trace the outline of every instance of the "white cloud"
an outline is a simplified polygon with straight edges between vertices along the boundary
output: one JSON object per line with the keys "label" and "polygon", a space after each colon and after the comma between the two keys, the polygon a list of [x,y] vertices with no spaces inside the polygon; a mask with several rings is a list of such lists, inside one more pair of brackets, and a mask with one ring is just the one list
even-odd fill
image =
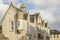
{"label": "white cloud", "polygon": [[7,9],[8,7],[8,5],[2,4],[0,4],[0,14],[4,13]]}
{"label": "white cloud", "polygon": [[20,2],[18,1],[20,0],[8,0],[9,3],[11,3],[11,2],[15,4]]}
{"label": "white cloud", "polygon": [[8,5],[3,4],[3,1],[1,0],[0,3],[0,25],[1,23],[2,18],[6,11],[8,7]]}
{"label": "white cloud", "polygon": [[35,5],[39,7],[41,6],[45,6],[43,7],[48,6],[53,6],[60,5],[60,0],[27,0],[27,2]]}
{"label": "white cloud", "polygon": [[56,5],[60,4],[60,0],[48,0],[49,3],[55,5]]}
{"label": "white cloud", "polygon": [[30,4],[31,3],[38,5],[38,4],[42,5],[44,1],[45,4],[44,0],[29,0],[31,1],[27,0]]}
{"label": "white cloud", "polygon": [[2,2],[2,0],[0,0],[0,5]]}

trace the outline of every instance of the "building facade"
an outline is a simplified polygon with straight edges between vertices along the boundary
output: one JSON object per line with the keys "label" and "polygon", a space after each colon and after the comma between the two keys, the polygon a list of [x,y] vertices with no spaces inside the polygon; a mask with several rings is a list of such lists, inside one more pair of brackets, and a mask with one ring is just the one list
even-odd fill
{"label": "building facade", "polygon": [[60,31],[56,30],[50,30],[50,40],[60,40]]}
{"label": "building facade", "polygon": [[2,20],[2,31],[3,35],[9,39],[10,40],[49,40],[50,33],[50,29],[49,28],[48,23],[46,23],[43,21],[39,12],[34,13],[36,14],[31,14],[28,12],[26,12],[26,6],[23,4],[20,5],[20,8],[17,8],[11,3],[7,11]]}

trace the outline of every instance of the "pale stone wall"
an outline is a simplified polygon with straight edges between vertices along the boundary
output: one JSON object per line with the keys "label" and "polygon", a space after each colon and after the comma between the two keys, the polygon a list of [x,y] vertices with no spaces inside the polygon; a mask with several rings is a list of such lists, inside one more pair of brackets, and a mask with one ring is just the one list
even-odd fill
{"label": "pale stone wall", "polygon": [[[37,34],[38,35],[36,27],[37,26],[32,23],[30,23],[22,19],[18,19],[20,22],[20,26],[18,26],[18,30],[23,29],[24,31],[23,30],[23,36],[25,36],[26,38],[24,39],[27,39],[27,37],[30,37],[32,38],[29,40],[37,40]],[[18,39],[21,38],[21,37],[19,37],[19,33],[18,36],[19,38]],[[29,28],[27,31],[28,26]],[[30,34],[32,36],[29,36]],[[34,37],[35,35],[36,37],[36,38]],[[21,36],[22,34],[20,35]],[[27,35],[26,36],[26,34],[27,34]],[[29,35],[28,35],[28,34],[29,34]]]}

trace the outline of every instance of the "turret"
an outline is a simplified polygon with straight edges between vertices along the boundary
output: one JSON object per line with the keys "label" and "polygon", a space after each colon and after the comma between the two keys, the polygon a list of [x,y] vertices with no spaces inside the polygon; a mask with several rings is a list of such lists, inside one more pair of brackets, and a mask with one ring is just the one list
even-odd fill
{"label": "turret", "polygon": [[23,4],[20,5],[20,10],[24,12],[26,12],[26,6]]}

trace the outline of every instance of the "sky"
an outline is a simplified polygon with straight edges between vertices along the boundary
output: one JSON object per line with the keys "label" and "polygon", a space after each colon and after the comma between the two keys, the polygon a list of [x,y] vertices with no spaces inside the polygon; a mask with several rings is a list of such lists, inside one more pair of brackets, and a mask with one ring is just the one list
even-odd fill
{"label": "sky", "polygon": [[19,5],[23,3],[27,6],[26,7],[27,12],[30,12],[32,14],[36,12],[40,12],[41,16],[43,20],[48,22],[49,23],[49,27],[52,29],[56,29],[60,30],[60,0],[0,0],[0,23],[1,25],[1,21],[4,15],[9,7],[10,3],[12,2],[14,6],[16,6],[18,8],[21,6]]}

